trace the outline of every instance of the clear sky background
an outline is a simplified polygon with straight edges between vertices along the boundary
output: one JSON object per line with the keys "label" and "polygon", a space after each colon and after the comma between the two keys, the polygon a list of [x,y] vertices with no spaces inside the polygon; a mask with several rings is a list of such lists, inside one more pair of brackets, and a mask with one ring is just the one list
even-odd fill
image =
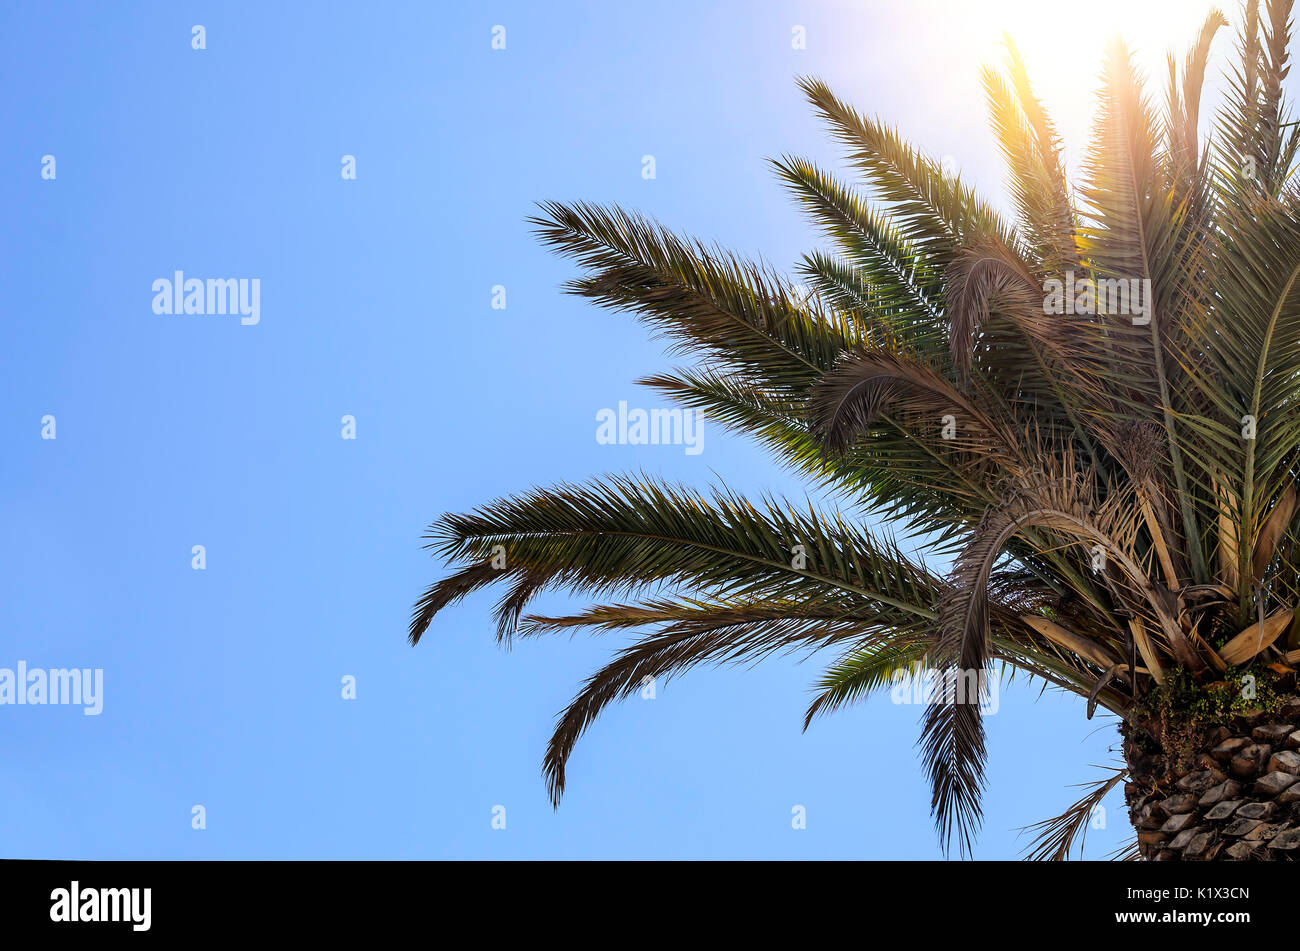
{"label": "clear sky background", "polygon": [[[0,666],[104,668],[103,715],[68,707],[0,706],[0,855],[8,857],[578,857],[939,858],[915,743],[921,710],[880,696],[800,731],[820,663],[777,658],[752,669],[698,670],[608,711],[577,747],[562,808],[551,811],[539,767],[555,714],[620,639],[554,637],[495,647],[487,592],[444,612],[417,649],[404,640],[412,601],[442,570],[420,547],[430,520],[534,485],[639,469],[691,484],[804,497],[805,488],[752,445],[706,424],[703,449],[597,445],[595,415],[603,407],[664,405],[632,380],[674,363],[636,322],[558,293],[575,268],[539,248],[523,221],[538,199],[616,201],[785,269],[818,243],[764,162],[787,151],[834,163],[837,154],[801,99],[794,77],[817,73],[864,112],[885,116],[1004,204],[998,153],[985,119],[978,69],[1019,16],[1029,61],[1074,148],[1083,144],[1102,36],[1049,3],[660,3],[4,4],[0,11],[3,344],[0,351]],[[1016,858],[1018,828],[1058,812],[1118,757],[1113,717],[1085,721],[1082,702],[1016,682],[990,720],[990,781],[978,858]],[[154,315],[152,281],[180,269],[190,276],[260,278],[262,321]],[[1154,65],[1170,42],[1182,49],[1207,10],[1198,3],[1107,4],[1087,7],[1139,41]],[[1087,852],[1104,858],[1131,835],[1118,793]],[[191,569],[192,545],[206,546],[207,570]],[[356,156],[357,180],[341,179],[343,155]],[[40,438],[45,414],[57,417],[57,440]],[[357,439],[340,438],[343,415],[356,416]],[[206,27],[206,50],[191,49],[192,25]],[[807,808],[807,829],[791,829],[792,806]],[[207,829],[190,828],[193,805],[206,807]],[[357,700],[341,699],[342,677],[356,677]],[[44,154],[56,156],[57,179],[41,179]],[[507,49],[490,48],[496,24],[506,26]],[[806,28],[807,49],[791,49],[793,26]],[[490,827],[495,805],[506,806],[506,829]],[[506,287],[506,309],[490,308],[496,284]],[[645,154],[656,157],[656,179],[641,178]]]}

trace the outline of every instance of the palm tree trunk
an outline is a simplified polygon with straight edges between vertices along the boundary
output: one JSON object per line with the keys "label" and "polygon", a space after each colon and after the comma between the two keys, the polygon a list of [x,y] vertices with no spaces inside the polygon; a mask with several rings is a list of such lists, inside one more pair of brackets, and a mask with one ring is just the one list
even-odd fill
{"label": "palm tree trunk", "polygon": [[1130,780],[1124,788],[1142,859],[1159,861],[1300,860],[1300,697],[1294,697],[1280,712],[1234,717],[1229,722],[1198,724],[1192,717],[1133,719],[1122,728]]}

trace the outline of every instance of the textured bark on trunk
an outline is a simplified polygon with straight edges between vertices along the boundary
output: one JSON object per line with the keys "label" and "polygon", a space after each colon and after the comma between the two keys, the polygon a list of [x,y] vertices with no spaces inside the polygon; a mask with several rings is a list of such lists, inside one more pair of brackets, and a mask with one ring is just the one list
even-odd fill
{"label": "textured bark on trunk", "polygon": [[1152,860],[1240,861],[1300,859],[1300,697],[1295,697],[1278,713],[1236,717],[1227,722],[1196,725],[1191,717],[1182,723],[1173,718],[1132,720],[1124,724],[1124,753],[1130,776],[1124,790],[1142,858]]}

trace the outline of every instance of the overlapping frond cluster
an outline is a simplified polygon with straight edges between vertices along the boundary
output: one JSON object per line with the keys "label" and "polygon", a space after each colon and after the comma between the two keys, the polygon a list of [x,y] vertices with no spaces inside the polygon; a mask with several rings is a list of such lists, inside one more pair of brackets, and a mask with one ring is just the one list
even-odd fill
{"label": "overlapping frond cluster", "polygon": [[[640,214],[588,204],[544,204],[534,223],[543,242],[584,269],[569,291],[642,318],[697,363],[642,382],[768,445],[781,460],[954,559],[943,575],[845,518],[768,498],[755,505],[722,489],[708,496],[638,475],[533,491],[435,522],[429,535],[434,552],[458,568],[419,601],[409,635],[416,642],[442,607],[492,583],[506,586],[496,612],[500,637],[580,627],[644,632],[588,680],[559,721],[544,766],[556,802],[574,742],[604,706],[637,690],[646,677],[664,677],[701,663],[749,662],[776,651],[836,648],[841,655],[820,680],[808,720],[885,686],[914,665],[971,671],[1002,663],[1119,714],[1176,670],[1206,680],[1242,664],[1300,664],[1300,504],[1300,192],[1294,172],[1300,133],[1283,98],[1292,0],[1246,3],[1227,95],[1206,142],[1201,142],[1200,96],[1213,40],[1227,20],[1213,12],[1181,66],[1171,55],[1163,108],[1154,106],[1125,46],[1115,43],[1103,69],[1097,127],[1075,188],[1068,184],[1060,140],[1012,46],[1006,69],[983,74],[994,130],[1007,161],[1014,223],[885,123],[859,114],[814,78],[801,83],[866,191],[797,156],[774,160],[774,170],[832,244],[797,266],[809,294],[769,269],[676,235]],[[979,822],[985,750],[978,703],[930,703],[921,740],[941,835],[966,849]],[[524,617],[530,599],[553,586],[612,600],[566,618]],[[1046,830],[1038,855],[1067,853],[1079,826],[1077,810]]]}

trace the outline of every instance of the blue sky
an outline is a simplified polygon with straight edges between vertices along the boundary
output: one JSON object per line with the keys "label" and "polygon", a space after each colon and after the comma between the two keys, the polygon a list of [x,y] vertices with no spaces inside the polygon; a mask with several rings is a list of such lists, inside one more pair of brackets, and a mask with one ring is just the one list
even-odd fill
{"label": "blue sky", "polygon": [[[938,858],[915,742],[920,709],[879,697],[800,731],[819,660],[774,659],[754,669],[699,670],[608,711],[577,747],[562,808],[549,808],[539,766],[555,713],[620,641],[613,637],[526,640],[507,653],[493,645],[490,593],[446,610],[417,649],[404,641],[411,602],[442,569],[421,550],[421,532],[434,517],[534,485],[640,469],[691,484],[802,497],[806,489],[753,446],[706,424],[704,451],[597,444],[595,414],[602,407],[664,405],[632,380],[674,363],[638,324],[558,293],[574,267],[540,249],[524,223],[535,200],[581,198],[639,207],[670,226],[787,268],[817,243],[764,162],[787,151],[833,162],[835,153],[793,84],[798,74],[817,73],[865,112],[882,114],[1003,201],[978,83],[979,51],[933,3],[709,3],[667,1],[655,4],[146,4],[7,4],[0,14],[0,69],[8,134],[0,142],[5,340],[0,352],[0,518],[0,666],[103,668],[104,713],[90,718],[74,707],[0,705],[0,854],[12,858],[579,857]],[[1060,810],[1115,757],[1113,719],[1084,720],[1081,703],[1014,684],[989,722],[991,769],[979,858],[1015,858],[1018,828]],[[154,314],[152,283],[178,269],[197,277],[260,279],[261,320]],[[1129,835],[1120,795],[1087,850],[1103,858]],[[792,25],[806,27],[807,49],[791,49]],[[192,25],[206,27],[206,50],[191,49]],[[342,155],[356,156],[356,180],[341,178]],[[342,416],[356,417],[356,440],[341,439]],[[806,807],[807,829],[791,829],[793,806]],[[493,285],[506,287],[506,309],[490,307]],[[41,439],[43,416],[55,416],[57,439]],[[206,569],[191,568],[192,546],[206,547]],[[342,677],[356,677],[356,700],[341,698]],[[490,48],[496,24],[506,26],[506,50]],[[192,806],[206,808],[206,829],[191,828]],[[40,176],[45,154],[56,157],[55,180]],[[506,829],[491,828],[495,805],[506,806]],[[642,156],[655,156],[656,178],[642,178]]]}

